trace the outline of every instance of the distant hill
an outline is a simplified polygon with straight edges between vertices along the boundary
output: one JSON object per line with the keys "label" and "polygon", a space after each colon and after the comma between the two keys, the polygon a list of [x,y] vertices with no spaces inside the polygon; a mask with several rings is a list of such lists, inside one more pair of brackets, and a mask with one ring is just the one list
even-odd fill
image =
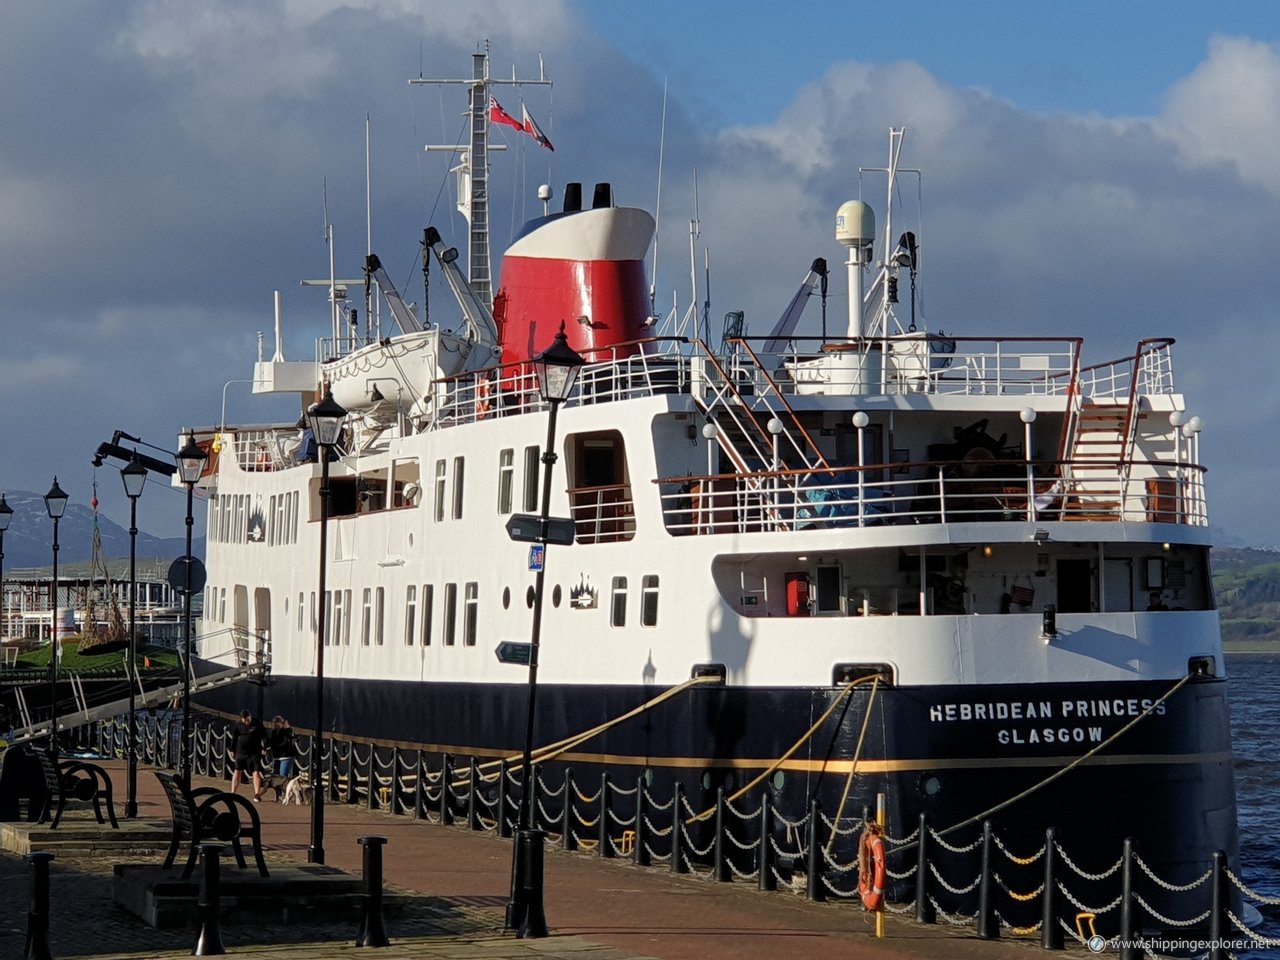
{"label": "distant hill", "polygon": [[1274,641],[1280,643],[1280,552],[1266,549],[1226,547],[1214,549],[1212,553],[1214,590],[1221,617],[1224,641]]}
{"label": "distant hill", "polygon": [[[6,501],[14,512],[10,526],[4,536],[5,571],[49,566],[51,562],[51,524],[41,494],[24,491],[6,491]],[[59,524],[59,564],[91,560],[94,513],[91,507],[82,503],[70,502]],[[177,558],[185,552],[184,538],[158,538],[140,531],[137,537],[137,552],[140,557]],[[98,523],[106,557],[127,557],[129,553],[129,530],[99,514]],[[203,540],[193,543],[194,554],[204,557]]]}

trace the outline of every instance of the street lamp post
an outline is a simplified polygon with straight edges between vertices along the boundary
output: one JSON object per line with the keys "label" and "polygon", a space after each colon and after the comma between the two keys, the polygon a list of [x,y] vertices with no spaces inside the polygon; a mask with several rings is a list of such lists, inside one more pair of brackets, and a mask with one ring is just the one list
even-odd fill
{"label": "street lamp post", "polygon": [[544,542],[543,562],[535,574],[534,600],[528,678],[527,707],[517,836],[513,851],[512,892],[507,911],[507,927],[516,930],[519,937],[546,937],[548,932],[542,908],[542,874],[544,833],[531,827],[532,755],[545,567],[545,538],[550,512],[552,469],[558,458],[554,450],[558,408],[571,394],[584,359],[568,345],[563,322],[553,344],[533,359],[541,396],[550,406],[545,449],[541,459],[544,466],[540,516]]}
{"label": "street lamp post", "polygon": [[51,719],[49,755],[56,765],[58,749],[57,687],[60,654],[58,632],[58,559],[59,545],[58,538],[59,522],[66,509],[68,496],[60,487],[55,476],[50,490],[44,497],[47,512],[52,522],[51,628],[51,654],[49,671],[50,707]]}
{"label": "street lamp post", "polygon": [[189,431],[184,446],[175,454],[181,482],[187,487],[185,525],[185,586],[183,598],[183,690],[182,705],[183,713],[179,776],[187,789],[191,789],[190,751],[191,745],[191,722],[190,695],[192,666],[191,605],[193,556],[192,551],[193,504],[194,488],[201,476],[207,455],[195,442],[193,433]]}
{"label": "street lamp post", "polygon": [[324,678],[326,606],[327,525],[329,516],[330,479],[329,464],[332,452],[339,440],[347,411],[333,399],[327,383],[323,400],[307,409],[307,417],[318,448],[321,465],[318,593],[316,600],[316,695],[315,724],[310,750],[311,808],[311,835],[307,861],[324,865],[324,792],[321,771],[324,722]]}
{"label": "street lamp post", "polygon": [[137,684],[136,615],[136,540],[137,534],[136,515],[137,501],[144,488],[147,472],[136,456],[120,471],[125,491],[130,503],[129,629],[126,672],[129,689],[127,748],[127,795],[125,807],[125,818],[136,818],[138,810],[137,799],[136,694]]}
{"label": "street lamp post", "polygon": [[5,631],[5,599],[3,573],[4,549],[4,533],[8,528],[12,519],[13,509],[8,505],[4,495],[0,493],[0,641],[7,635]]}

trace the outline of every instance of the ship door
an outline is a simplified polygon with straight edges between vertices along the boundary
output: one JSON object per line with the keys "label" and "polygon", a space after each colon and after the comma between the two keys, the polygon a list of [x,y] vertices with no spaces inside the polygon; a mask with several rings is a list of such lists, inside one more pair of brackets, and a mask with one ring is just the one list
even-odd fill
{"label": "ship door", "polygon": [[1058,599],[1057,608],[1059,613],[1068,613],[1091,612],[1093,603],[1094,585],[1093,561],[1087,558],[1073,559],[1069,558],[1057,560],[1057,593]]}
{"label": "ship door", "polygon": [[816,573],[816,611],[818,615],[840,613],[842,608],[841,599],[841,570],[839,566],[818,566]]}
{"label": "ship door", "polygon": [[623,438],[618,430],[573,434],[568,439],[569,469],[572,480],[569,496],[578,543],[612,542],[632,539],[634,535],[634,515]]}
{"label": "ship door", "polygon": [[247,587],[237,584],[233,589],[233,613],[232,638],[237,666],[246,666],[248,659],[249,613],[249,603]]}
{"label": "ship door", "polygon": [[270,663],[271,607],[270,601],[271,597],[269,588],[259,587],[254,590],[254,626],[253,631],[255,639],[252,648],[252,653],[256,663]]}
{"label": "ship door", "polygon": [[786,608],[788,616],[807,617],[811,615],[810,602],[810,582],[808,573],[804,571],[785,573],[785,580]]}

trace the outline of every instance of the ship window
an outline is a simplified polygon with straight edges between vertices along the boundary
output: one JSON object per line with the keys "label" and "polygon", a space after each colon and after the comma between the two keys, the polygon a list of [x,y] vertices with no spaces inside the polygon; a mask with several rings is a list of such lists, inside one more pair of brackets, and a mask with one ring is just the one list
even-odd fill
{"label": "ship window", "polygon": [[456,614],[456,584],[449,583],[445,585],[444,600],[444,636],[443,643],[447,646],[455,646]]}
{"label": "ship window", "polygon": [[305,594],[300,592],[298,596],[297,611],[297,630],[300,634],[304,632],[305,628]]}
{"label": "ship window", "polygon": [[612,584],[611,623],[615,628],[625,626],[626,614],[627,584],[627,577],[613,577]]}
{"label": "ship window", "polygon": [[467,582],[465,586],[464,603],[464,623],[463,628],[464,644],[468,646],[475,646],[476,642],[478,606],[478,582]]}
{"label": "ship window", "polygon": [[379,646],[384,646],[384,632],[385,589],[380,586],[375,589],[374,604],[374,643]]}
{"label": "ship window", "polygon": [[404,640],[406,646],[413,646],[415,641],[417,597],[417,585],[407,585],[406,592],[405,623]]}
{"label": "ship window", "polygon": [[514,449],[509,448],[499,451],[498,503],[497,508],[500,515],[510,514],[512,510],[512,501],[514,477]]}
{"label": "ship window", "polygon": [[268,546],[275,546],[276,540],[278,526],[276,517],[277,503],[278,497],[273,495],[269,498],[268,511],[268,533],[267,538]]}
{"label": "ship window", "polygon": [[538,509],[538,486],[539,446],[527,446],[524,451],[524,465],[523,508],[526,512],[532,512]]}
{"label": "ship window", "polygon": [[363,592],[361,626],[361,645],[366,646],[370,646],[372,601],[372,592],[371,588],[364,588]]}
{"label": "ship window", "polygon": [[438,522],[444,521],[444,514],[446,479],[446,462],[443,458],[436,461],[435,478],[434,513],[434,519]]}
{"label": "ship window", "polygon": [[324,614],[324,620],[328,627],[324,634],[323,641],[325,646],[333,645],[337,639],[335,631],[334,608],[334,591],[326,591],[323,598]]}
{"label": "ship window", "polygon": [[219,622],[226,623],[226,588],[224,587],[220,589],[219,606],[219,611],[218,616]]}
{"label": "ship window", "polygon": [[430,646],[432,639],[432,627],[434,592],[434,586],[429,584],[422,587],[422,609],[421,642],[423,647]]}
{"label": "ship window", "polygon": [[453,464],[453,482],[454,486],[452,506],[452,517],[456,520],[461,519],[463,515],[464,471],[464,457],[454,457]]}
{"label": "ship window", "polygon": [[647,575],[642,578],[641,621],[641,625],[651,627],[656,625],[658,610],[658,587],[659,579],[657,575]]}

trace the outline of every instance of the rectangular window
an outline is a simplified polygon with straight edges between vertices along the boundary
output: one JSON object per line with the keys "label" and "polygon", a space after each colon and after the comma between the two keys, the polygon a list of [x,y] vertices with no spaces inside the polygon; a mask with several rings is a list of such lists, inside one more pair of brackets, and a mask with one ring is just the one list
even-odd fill
{"label": "rectangular window", "polygon": [[297,630],[300,635],[305,631],[305,594],[299,592],[297,606]]}
{"label": "rectangular window", "polygon": [[455,645],[456,612],[456,584],[450,583],[445,585],[444,602],[444,645],[451,646]]}
{"label": "rectangular window", "polygon": [[371,588],[363,588],[361,627],[361,645],[366,646],[370,645],[371,628],[372,594]]}
{"label": "rectangular window", "polygon": [[475,646],[476,642],[478,603],[478,582],[467,582],[465,586],[464,603],[464,624],[463,628],[464,644],[468,646]]}
{"label": "rectangular window", "polygon": [[529,446],[524,449],[524,472],[523,507],[526,512],[532,512],[539,509],[538,488],[539,446]]}
{"label": "rectangular window", "polygon": [[273,495],[269,497],[268,512],[268,529],[267,538],[268,546],[274,546],[276,543],[276,539],[278,527],[276,520],[277,495]]}
{"label": "rectangular window", "polygon": [[445,497],[446,489],[446,462],[443,458],[436,461],[434,505],[434,519],[438,522],[442,522],[444,518]]}
{"label": "rectangular window", "polygon": [[656,625],[658,610],[658,589],[659,579],[657,575],[647,575],[642,578],[641,619],[641,626],[652,627]]}
{"label": "rectangular window", "polygon": [[627,585],[627,577],[614,577],[612,581],[611,625],[615,627],[625,627],[626,615]]}
{"label": "rectangular window", "polygon": [[464,472],[464,457],[454,457],[453,466],[453,480],[454,486],[452,506],[452,518],[456,520],[462,519],[463,514]]}
{"label": "rectangular window", "polygon": [[385,636],[384,626],[385,594],[385,589],[381,586],[375,589],[374,606],[374,644],[383,647]]}
{"label": "rectangular window", "polygon": [[415,642],[417,599],[417,585],[408,585],[406,589],[405,622],[404,641],[406,646],[413,646]]}
{"label": "rectangular window", "polygon": [[324,606],[323,610],[325,625],[323,641],[326,646],[335,645],[337,641],[335,614],[335,591],[325,591],[323,602]]}
{"label": "rectangular window", "polygon": [[429,584],[422,587],[422,608],[421,641],[423,647],[429,646],[432,641],[434,586]]}
{"label": "rectangular window", "polygon": [[498,495],[498,513],[502,515],[511,514],[512,506],[514,475],[514,449],[508,448],[500,451],[499,460]]}

